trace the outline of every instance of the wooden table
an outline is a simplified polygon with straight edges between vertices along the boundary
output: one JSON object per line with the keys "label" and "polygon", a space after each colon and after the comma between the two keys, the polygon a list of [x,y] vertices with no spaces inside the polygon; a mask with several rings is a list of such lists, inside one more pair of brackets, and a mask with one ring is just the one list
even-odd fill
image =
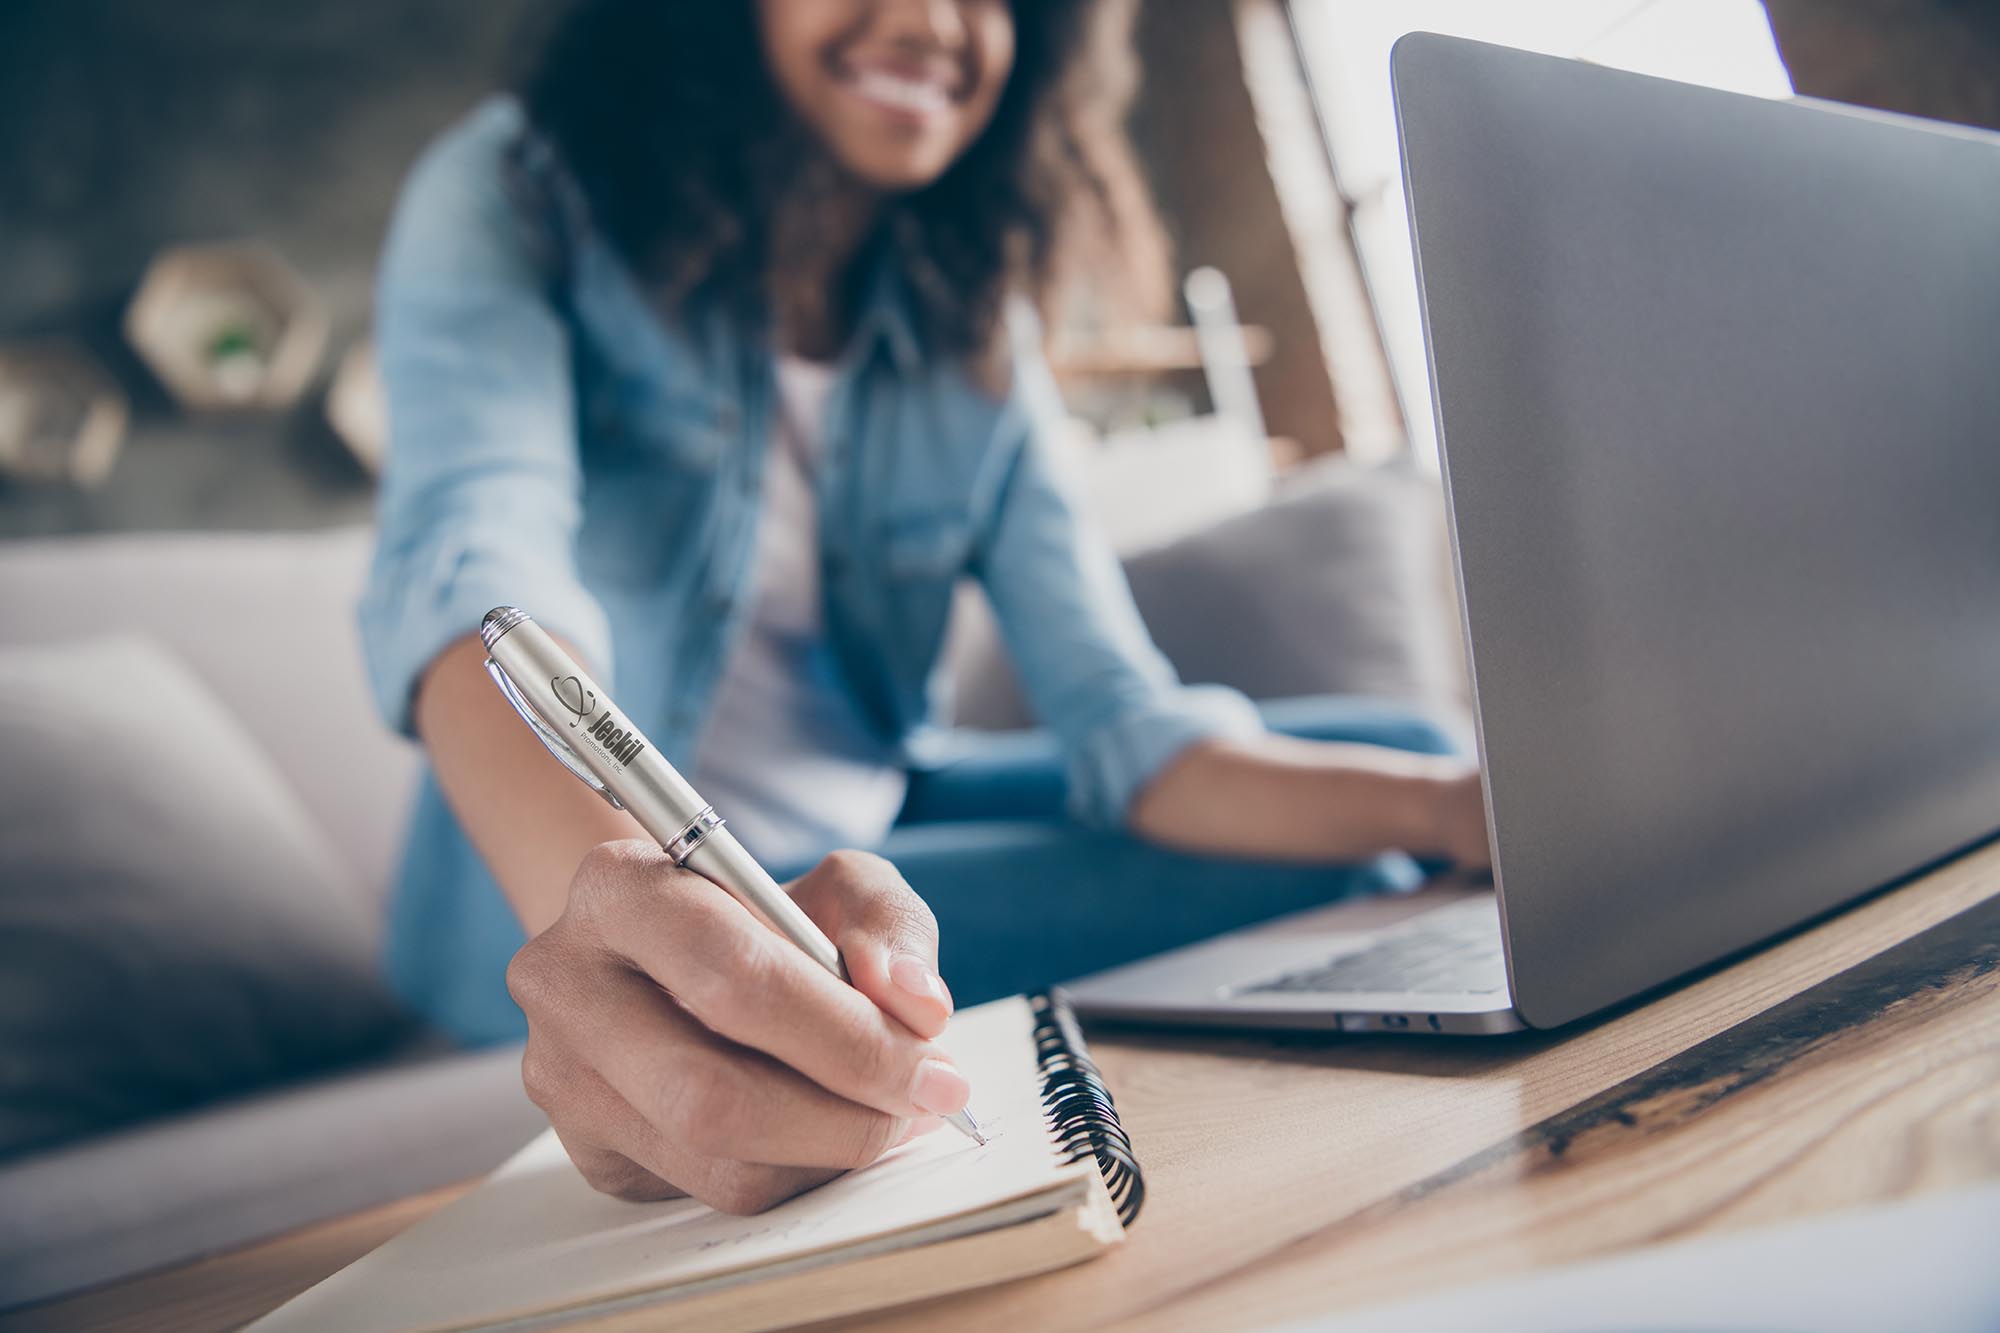
{"label": "wooden table", "polygon": [[[1095,1032],[1092,1043],[1148,1172],[1147,1212],[1119,1251],[1077,1268],[870,1318],[869,1327],[972,1330],[1238,1327],[1404,1297],[1668,1238],[1726,1231],[2000,1176],[2000,843],[1986,847],[1687,986],[1588,1026],[1489,1042],[1407,1038],[1229,1040]],[[0,1319],[5,1328],[228,1328],[269,1309],[463,1192],[459,1185],[228,1254]]]}

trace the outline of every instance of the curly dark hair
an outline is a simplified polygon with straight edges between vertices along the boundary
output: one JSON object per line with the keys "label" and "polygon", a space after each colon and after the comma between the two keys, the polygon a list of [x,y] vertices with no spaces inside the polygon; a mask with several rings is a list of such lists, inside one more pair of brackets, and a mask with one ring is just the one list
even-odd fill
{"label": "curly dark hair", "polygon": [[[783,299],[784,268],[776,221],[812,173],[800,171],[812,149],[764,66],[754,5],[745,0],[571,0],[551,18],[515,86],[532,124],[553,144],[582,191],[596,222],[637,272],[669,304],[706,294],[765,303]],[[1016,58],[992,122],[935,183],[889,199],[877,234],[895,248],[927,341],[950,354],[974,357],[996,351],[1004,303],[1013,292],[1027,295],[1049,316],[1058,291],[1087,268],[1092,299],[1112,311],[1151,314],[1163,307],[1168,289],[1166,240],[1123,127],[1138,77],[1130,40],[1136,0],[1013,0]]]}

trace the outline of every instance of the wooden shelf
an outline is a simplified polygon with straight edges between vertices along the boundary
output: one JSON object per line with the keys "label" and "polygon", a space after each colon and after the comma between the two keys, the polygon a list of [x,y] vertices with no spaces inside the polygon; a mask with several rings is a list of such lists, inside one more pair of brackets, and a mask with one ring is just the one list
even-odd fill
{"label": "wooden shelf", "polygon": [[[1142,326],[1086,335],[1070,335],[1058,338],[1051,350],[1051,367],[1059,379],[1148,377],[1181,372],[1201,372],[1204,366],[1195,329],[1177,326]],[[1273,341],[1268,330],[1258,326],[1242,326],[1241,331],[1250,365],[1262,365],[1271,357]]]}

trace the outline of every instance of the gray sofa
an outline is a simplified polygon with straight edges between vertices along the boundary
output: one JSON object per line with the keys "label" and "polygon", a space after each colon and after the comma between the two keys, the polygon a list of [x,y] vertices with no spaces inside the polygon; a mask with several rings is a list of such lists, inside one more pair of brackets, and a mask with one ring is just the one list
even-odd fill
{"label": "gray sofa", "polygon": [[[118,930],[141,932],[94,990],[35,942],[0,960],[0,998],[26,995],[0,1023],[0,1071],[29,1102],[48,1081],[97,1082],[56,1109],[100,1116],[106,1127],[0,1157],[0,1310],[222,1249],[488,1170],[542,1124],[519,1088],[516,1049],[457,1052],[397,1014],[369,971],[417,758],[377,724],[367,698],[351,614],[366,562],[365,531],[321,533],[122,536],[0,543],[0,692],[0,744],[43,746],[48,758],[9,766],[16,820],[0,827],[0,927],[26,920],[45,939],[87,950],[102,942],[76,926],[108,879],[124,894]],[[1450,715],[1463,692],[1444,599],[1444,563],[1435,487],[1419,478],[1326,465],[1293,477],[1270,505],[1127,557],[1142,612],[1186,676],[1235,683],[1261,696],[1346,689],[1401,696]],[[1022,719],[988,629],[969,606],[952,650],[963,722],[1001,727]],[[91,821],[123,800],[136,815],[184,809],[194,885],[142,882],[155,861],[118,854],[120,831]],[[273,851],[240,852],[235,824],[206,833],[195,789],[235,781],[272,793]],[[261,914],[264,892],[292,903],[270,928],[214,969],[243,979],[249,998],[202,995],[214,1008],[177,1014],[204,985],[204,934]],[[67,776],[66,728],[97,710],[102,747],[151,777],[134,796],[128,774]],[[97,1046],[121,1043],[179,1080],[185,1051],[210,1061],[156,1102],[142,1072],[88,1065]],[[176,741],[174,730],[207,708],[213,738]],[[191,906],[161,915],[154,899],[187,890]],[[267,966],[289,941],[302,951],[296,968]],[[147,751],[131,733],[154,730],[170,751]],[[220,704],[153,703],[155,689]],[[113,1074],[119,1106],[90,1101]],[[171,827],[144,840],[150,850],[175,843]],[[245,788],[230,812],[264,801]],[[120,1028],[98,1044],[91,1022]],[[147,929],[176,937],[155,948]]]}
{"label": "gray sofa", "polygon": [[[284,1070],[282,1083],[0,1163],[0,1309],[218,1250],[484,1171],[536,1132],[543,1122],[519,1088],[517,1050],[456,1053],[412,1026],[388,1029],[364,1057],[336,1071]],[[417,763],[413,750],[373,722],[351,617],[366,559],[365,531],[327,533],[159,536],[20,542],[0,548],[0,649],[86,641],[111,629],[156,639],[225,703],[300,797],[338,861],[329,879],[354,893],[355,917],[376,933]],[[73,1003],[90,1007],[98,997],[79,992]]]}

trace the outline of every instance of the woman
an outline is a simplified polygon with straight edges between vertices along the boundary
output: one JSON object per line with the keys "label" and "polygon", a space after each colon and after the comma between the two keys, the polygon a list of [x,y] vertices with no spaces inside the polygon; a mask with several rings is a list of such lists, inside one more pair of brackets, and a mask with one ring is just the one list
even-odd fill
{"label": "woman", "polygon": [[[1352,705],[1317,717],[1342,743],[1272,735],[1238,694],[1182,687],[1146,637],[1112,554],[1077,519],[1047,452],[1057,402],[1020,301],[1045,305],[1079,262],[1158,276],[1158,237],[1118,128],[1126,93],[1128,6],[1097,0],[783,0],[699,5],[583,0],[564,13],[517,97],[492,101],[430,149],[408,182],[383,262],[378,334],[394,436],[363,630],[383,708],[431,760],[392,918],[391,970],[416,1006],[469,1041],[530,1034],[523,1079],[595,1186],[631,1198],[686,1192],[729,1210],[754,1211],[866,1160],[966,1103],[967,1085],[935,1042],[952,1008],[937,948],[980,997],[1068,975],[1386,880],[1380,868],[1330,869],[1396,849],[1478,864],[1486,848],[1476,780],[1423,723]],[[672,867],[631,821],[549,761],[484,676],[475,629],[487,609],[521,605],[569,646],[769,865],[807,869],[789,888],[841,948],[857,989],[842,988],[714,888]],[[981,579],[1053,749],[952,757],[929,730],[932,675],[955,580]]]}

